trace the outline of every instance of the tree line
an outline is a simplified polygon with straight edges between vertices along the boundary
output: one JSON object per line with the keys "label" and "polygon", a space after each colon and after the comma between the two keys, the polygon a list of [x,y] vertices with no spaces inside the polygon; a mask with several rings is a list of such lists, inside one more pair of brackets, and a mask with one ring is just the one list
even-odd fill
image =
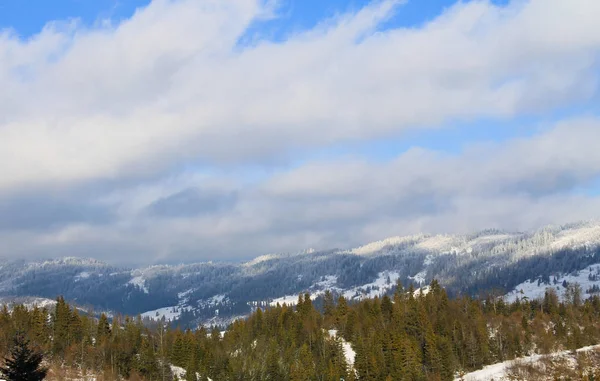
{"label": "tree line", "polygon": [[[174,328],[162,321],[145,324],[140,317],[93,315],[75,308],[59,296],[56,306],[49,308],[16,306],[0,310],[0,356],[10,357],[15,336],[24,335],[30,346],[43,355],[50,375],[59,380],[69,368],[83,374],[94,374],[97,380],[136,380],[171,381],[174,377],[172,365],[184,369],[185,380],[247,380],[318,381],[361,380],[378,381],[401,380],[452,380],[458,374],[480,368],[485,365],[534,353],[548,353],[561,349],[573,349],[598,343],[600,339],[600,299],[596,294],[584,301],[579,285],[570,285],[564,301],[550,288],[541,300],[516,299],[512,304],[492,295],[479,299],[468,297],[450,298],[435,279],[424,293],[398,284],[393,294],[352,303],[327,291],[317,309],[309,294],[300,294],[295,306],[279,305],[264,310],[258,309],[246,319],[236,321],[225,331],[201,327],[195,330]],[[348,360],[344,344],[349,342],[356,356]]]}

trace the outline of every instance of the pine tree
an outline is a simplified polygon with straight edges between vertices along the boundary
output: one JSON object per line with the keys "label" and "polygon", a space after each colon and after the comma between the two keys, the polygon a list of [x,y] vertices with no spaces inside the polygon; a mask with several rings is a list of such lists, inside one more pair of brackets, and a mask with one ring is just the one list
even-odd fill
{"label": "pine tree", "polygon": [[334,318],[335,310],[335,305],[333,295],[330,290],[326,290],[323,299],[323,315],[326,320],[327,324],[330,324]]}
{"label": "pine tree", "polygon": [[382,299],[381,306],[381,310],[386,323],[390,322],[392,318],[393,306],[392,302],[389,296],[388,295],[384,295]]}
{"label": "pine tree", "polygon": [[273,340],[272,340],[269,345],[265,361],[266,365],[265,374],[264,380],[276,381],[281,379],[281,374],[279,366],[279,357],[277,351],[278,344]]}
{"label": "pine tree", "polygon": [[53,318],[53,349],[56,354],[62,356],[70,344],[69,331],[69,324],[71,316],[70,308],[66,303],[63,297],[58,297]]}
{"label": "pine tree", "polygon": [[99,319],[98,323],[97,336],[99,340],[105,339],[105,338],[109,337],[111,332],[109,323],[106,314],[102,313]]}
{"label": "pine tree", "polygon": [[41,353],[34,351],[29,347],[29,343],[24,334],[18,333],[14,340],[14,344],[9,357],[5,359],[5,363],[4,367],[0,367],[0,373],[9,381],[36,381],[43,380],[47,373],[47,369],[40,366],[43,358]]}

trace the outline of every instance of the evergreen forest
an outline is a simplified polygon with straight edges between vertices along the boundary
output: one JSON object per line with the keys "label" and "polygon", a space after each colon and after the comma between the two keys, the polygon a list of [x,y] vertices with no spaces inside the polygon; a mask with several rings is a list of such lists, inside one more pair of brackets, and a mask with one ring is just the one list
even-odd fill
{"label": "evergreen forest", "polygon": [[[69,372],[93,376],[98,380],[136,380],[169,381],[178,376],[187,380],[261,380],[318,381],[361,380],[378,381],[401,380],[452,380],[462,373],[478,369],[486,365],[534,353],[547,353],[567,349],[573,350],[600,342],[600,298],[595,295],[584,301],[579,285],[571,285],[564,301],[550,288],[541,300],[518,299],[512,304],[492,295],[481,299],[466,297],[450,298],[434,279],[425,293],[397,285],[393,294],[352,303],[327,291],[320,306],[315,305],[308,294],[300,294],[296,306],[279,305],[263,310],[258,308],[246,319],[236,321],[224,331],[202,327],[196,330],[173,328],[163,321],[146,324],[138,317],[95,315],[71,306],[60,296],[55,307],[48,308],[13,306],[0,309],[0,356],[7,357],[16,335],[25,335],[32,348],[44,355],[44,363],[48,370],[48,379],[66,379]],[[356,355],[348,359],[349,345]],[[180,368],[185,371],[179,375],[172,370]]]}

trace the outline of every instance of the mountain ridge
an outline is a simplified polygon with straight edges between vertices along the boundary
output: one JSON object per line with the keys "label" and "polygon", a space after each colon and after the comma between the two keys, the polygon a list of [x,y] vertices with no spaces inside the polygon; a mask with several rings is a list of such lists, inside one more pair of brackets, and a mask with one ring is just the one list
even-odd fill
{"label": "mountain ridge", "polygon": [[382,295],[392,291],[397,281],[421,287],[435,278],[453,294],[480,294],[496,288],[510,293],[516,285],[539,278],[548,283],[551,275],[559,276],[600,262],[600,221],[582,221],[559,226],[551,225],[529,232],[509,232],[492,229],[466,234],[421,234],[391,237],[349,249],[314,250],[264,255],[245,262],[203,262],[186,264],[154,265],[139,268],[121,267],[90,258],[69,257],[39,261],[14,260],[0,262],[0,297],[32,297],[53,298],[60,295],[73,302],[114,313],[139,314],[148,317],[169,317],[178,323],[192,326],[211,321],[226,321],[233,317],[244,316],[257,308],[281,301],[291,302],[301,292],[309,291],[316,300],[328,289],[351,300]]}

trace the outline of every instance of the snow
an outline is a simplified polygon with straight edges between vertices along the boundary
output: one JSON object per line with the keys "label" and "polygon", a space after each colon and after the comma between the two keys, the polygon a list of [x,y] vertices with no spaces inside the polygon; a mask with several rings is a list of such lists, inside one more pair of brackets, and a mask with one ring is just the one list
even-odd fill
{"label": "snow", "polygon": [[178,293],[178,298],[181,300],[183,300],[187,298],[191,293],[195,291],[194,287],[183,292]]}
{"label": "snow", "polygon": [[135,276],[127,283],[130,284],[131,284],[141,289],[144,293],[148,294],[149,292],[145,284],[145,278],[144,280],[143,276]]}
{"label": "snow", "polygon": [[383,250],[384,248],[389,247],[397,246],[401,244],[409,243],[413,243],[420,240],[425,236],[421,235],[417,235],[413,236],[400,236],[392,237],[382,240],[374,242],[349,250],[348,253],[364,256],[372,255],[377,253]]}
{"label": "snow", "polygon": [[[507,381],[506,372],[513,364],[520,363],[534,363],[546,356],[556,357],[559,356],[568,356],[572,351],[565,350],[547,355],[536,354],[486,366],[482,369],[466,374],[461,377],[456,377],[454,381],[487,381],[491,380],[502,381]],[[592,346],[589,346],[577,349],[577,352],[584,352],[597,349],[600,349],[600,345],[596,345]]]}
{"label": "snow", "polygon": [[[182,368],[174,365],[170,365],[171,372],[174,376],[174,380],[185,380],[186,376],[186,370]],[[208,381],[213,381],[211,378],[207,377]],[[197,372],[198,379],[200,379],[200,376]]]}
{"label": "snow", "polygon": [[[326,275],[321,278],[321,280],[315,283],[310,287],[308,291],[310,295],[311,300],[314,300],[325,293],[326,289],[327,290],[339,292],[342,290],[336,287],[337,280],[337,276],[331,275]],[[271,306],[275,306],[279,303],[281,305],[285,304],[289,306],[296,305],[298,300],[298,295],[287,295],[273,300],[268,304]]]}
{"label": "snow", "polygon": [[265,255],[259,256],[248,262],[244,263],[244,266],[248,267],[253,266],[262,262],[263,262],[278,258],[281,256],[277,254],[267,254]]}
{"label": "snow", "polygon": [[215,316],[202,322],[201,326],[208,328],[215,326],[220,327],[226,327],[238,320],[245,319],[249,316],[246,315],[238,315],[234,316],[230,316],[224,317]]}
{"label": "snow", "polygon": [[[347,289],[341,289],[336,286],[337,281],[337,277],[332,275],[325,276],[319,281],[313,284],[308,290],[311,300],[314,300],[325,293],[328,290],[342,294],[347,300],[361,300],[371,298],[380,297],[395,286],[399,277],[399,273],[394,271],[385,271],[378,274],[378,276],[373,282],[354,287]],[[298,295],[286,295],[273,300],[269,303],[272,307],[278,304],[296,305],[298,300]]]}
{"label": "snow", "polygon": [[344,353],[345,359],[348,366],[352,368],[354,365],[356,354],[349,343],[342,339],[342,349]]}
{"label": "snow", "polygon": [[26,309],[30,310],[35,307],[42,308],[52,308],[57,304],[56,300],[49,299],[45,298],[35,297],[7,297],[5,298],[0,298],[0,305],[6,305],[10,308],[15,305],[23,305]]}
{"label": "snow", "polygon": [[77,281],[81,280],[82,279],[86,279],[90,277],[92,275],[88,272],[84,271],[75,276],[74,280]]}
{"label": "snow", "polygon": [[410,275],[408,279],[412,279],[413,280],[420,285],[424,284],[426,280],[425,279],[427,272],[428,271],[424,270],[420,272],[411,277]]}
{"label": "snow", "polygon": [[396,285],[399,277],[399,273],[394,271],[385,271],[378,274],[378,278],[373,282],[349,289],[343,292],[343,296],[347,299],[351,299],[360,300],[382,296]]}
{"label": "snow", "polygon": [[[555,285],[554,281],[554,277],[550,276],[550,284],[546,284],[542,282],[538,283],[537,279],[528,280],[516,286],[512,291],[505,295],[505,299],[509,301],[514,301],[516,297],[522,298],[526,297],[530,300],[543,298],[547,288],[554,288],[560,297],[564,297],[565,288],[563,286],[563,282],[572,283],[578,283],[582,289],[582,297],[585,298],[591,296],[585,292],[595,285],[600,286],[600,263],[593,264],[583,269],[573,273],[557,276],[557,281]],[[590,280],[590,275],[597,276],[594,280]]]}
{"label": "snow", "polygon": [[449,247],[453,245],[456,239],[454,237],[447,235],[438,235],[429,237],[416,245],[416,247],[430,251],[442,252],[447,251]]}
{"label": "snow", "polygon": [[229,302],[229,298],[224,294],[219,294],[211,297],[207,299],[197,301],[197,305],[202,308],[215,307],[219,305],[225,304]]}
{"label": "snow", "polygon": [[561,231],[557,236],[555,241],[550,246],[554,249],[559,249],[568,246],[580,246],[586,244],[590,244],[593,242],[598,243],[600,240],[600,225],[591,225],[593,226],[580,227]]}
{"label": "snow", "polygon": [[[289,306],[292,306],[297,304],[298,299],[298,295],[288,295],[272,300],[270,303],[271,306],[275,306],[279,303],[281,305],[285,304]],[[314,300],[317,296],[311,295],[311,300]]]}
{"label": "snow", "polygon": [[427,295],[429,293],[430,289],[429,285],[424,287],[415,289],[412,296],[417,297],[422,293],[423,295]]}
{"label": "snow", "polygon": [[161,320],[163,316],[166,321],[173,321],[178,319],[183,311],[187,309],[186,307],[176,306],[172,306],[170,307],[165,307],[150,311],[145,312],[141,314],[142,318],[147,318],[155,320]]}
{"label": "snow", "polygon": [[[340,336],[339,339],[340,340],[342,344],[342,348],[346,362],[350,368],[354,368],[355,356],[356,358],[356,353],[353,349],[350,343],[347,342],[344,338]],[[333,338],[339,337],[337,335],[337,330],[329,330],[328,332],[330,337]]]}
{"label": "snow", "polygon": [[182,368],[177,366],[171,365],[170,364],[171,371],[176,381],[177,380],[184,380],[185,378],[186,373],[185,369]]}
{"label": "snow", "polygon": [[209,302],[213,304],[220,304],[227,300],[227,296],[223,294],[219,294],[214,296],[209,299]]}

